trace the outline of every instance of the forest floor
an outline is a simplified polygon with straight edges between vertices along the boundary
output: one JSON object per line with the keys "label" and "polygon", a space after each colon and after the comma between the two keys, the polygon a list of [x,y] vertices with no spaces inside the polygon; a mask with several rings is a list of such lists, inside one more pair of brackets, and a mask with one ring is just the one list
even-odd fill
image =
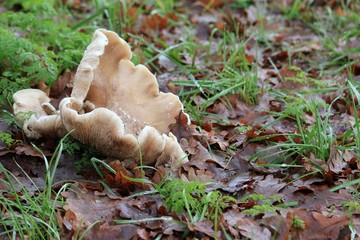
{"label": "forest floor", "polygon": [[[2,4],[0,19],[0,66],[1,114],[0,131],[0,239],[265,239],[360,239],[360,119],[360,1],[237,0],[165,1],[80,1],[63,0],[61,4],[54,1],[22,1],[11,0]],[[132,63],[145,65],[157,78],[160,90],[178,95],[191,119],[190,126],[181,120],[171,129],[190,159],[177,172],[170,172],[168,164],[153,167],[137,166],[126,169],[115,159],[107,158],[69,136],[63,139],[43,138],[32,142],[24,136],[19,123],[12,113],[12,93],[26,87],[41,88],[42,84],[33,84],[41,79],[50,87],[51,102],[55,105],[71,93],[77,65],[96,28],[104,28],[114,31],[127,41],[133,52]]]}

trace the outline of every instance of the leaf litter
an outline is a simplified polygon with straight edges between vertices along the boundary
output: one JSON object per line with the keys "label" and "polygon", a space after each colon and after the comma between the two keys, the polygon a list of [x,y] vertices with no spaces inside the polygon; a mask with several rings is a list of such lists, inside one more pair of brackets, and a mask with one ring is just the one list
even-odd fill
{"label": "leaf litter", "polygon": [[[73,182],[72,187],[60,193],[66,203],[58,209],[58,221],[63,239],[71,239],[78,234],[84,234],[84,239],[153,239],[160,236],[165,239],[195,238],[202,239],[246,239],[349,239],[352,233],[349,224],[356,230],[355,236],[359,238],[359,214],[347,213],[342,203],[358,198],[351,195],[357,188],[349,186],[336,192],[330,191],[331,187],[358,178],[359,172],[358,156],[354,150],[340,150],[341,140],[336,138],[330,145],[330,155],[326,162],[309,152],[286,157],[284,163],[277,164],[277,159],[285,157],[280,148],[270,148],[277,143],[284,143],[290,140],[292,134],[299,134],[300,129],[292,114],[280,118],[287,105],[271,93],[265,92],[260,95],[258,105],[250,105],[237,93],[228,94],[206,104],[205,113],[202,123],[194,119],[189,126],[180,118],[180,122],[172,127],[172,131],[177,137],[182,147],[188,154],[190,160],[175,177],[183,180],[208,183],[207,191],[220,190],[226,195],[234,196],[238,201],[225,208],[220,215],[219,228],[214,228],[214,222],[207,219],[192,220],[186,212],[179,214],[168,211],[162,204],[163,199],[150,182],[160,185],[168,175],[166,167],[125,169],[119,161],[112,159],[104,160],[115,170],[115,174],[102,167],[103,179],[94,171],[76,171],[74,163],[82,155],[81,151],[73,155],[63,154],[56,172],[54,190],[59,189],[65,182]],[[316,33],[302,21],[283,19],[277,10],[266,9],[270,14],[259,18],[256,5],[236,11],[220,0],[216,1],[180,2],[180,14],[168,13],[152,13],[152,6],[139,12],[132,6],[127,13],[134,25],[125,29],[130,33],[143,36],[146,41],[156,43],[158,37],[170,46],[178,41],[178,34],[186,32],[185,25],[173,23],[184,21],[184,16],[190,19],[198,45],[206,46],[211,44],[208,55],[200,54],[201,49],[195,50],[196,60],[190,58],[184,53],[180,56],[181,64],[187,67],[194,66],[205,71],[195,76],[199,79],[218,79],[215,73],[225,67],[221,64],[208,65],[209,57],[215,62],[222,58],[218,56],[220,43],[210,43],[212,36],[221,41],[222,37],[218,30],[240,31],[244,38],[249,38],[244,53],[247,64],[257,63],[258,85],[289,94],[295,98],[298,93],[321,88],[312,81],[310,74],[299,79],[299,74],[311,65],[307,58],[319,61],[318,55],[327,51]],[[43,140],[35,143],[42,150],[41,154],[28,142],[19,137],[19,129],[10,128],[2,118],[1,130],[15,135],[19,141],[8,147],[2,139],[0,147],[0,161],[33,196],[43,188],[45,173],[45,166],[41,155],[52,156],[54,147],[54,142]],[[346,134],[354,124],[354,114],[358,113],[350,102],[351,96],[347,92],[347,98],[336,98],[339,94],[331,92],[326,94],[316,93],[314,98],[332,104],[331,126],[337,136]],[[189,74],[180,73],[179,64],[175,63],[167,56],[161,54],[156,62],[160,68],[158,75],[160,87],[180,94],[183,87],[178,87],[172,80],[188,80]],[[52,101],[55,105],[71,91],[74,73],[73,69],[59,76],[51,91]],[[314,4],[310,10],[313,14],[322,13],[325,7],[334,8],[340,16],[345,9],[330,3]],[[192,107],[201,108],[208,97],[200,92],[193,98]],[[348,43],[339,42],[336,50],[338,54],[348,47],[355,48],[359,45],[355,38]],[[313,113],[306,112],[304,129],[317,122]],[[250,31],[259,31],[260,25],[265,32],[264,39],[256,40]],[[360,76],[355,63],[350,70],[356,79]],[[345,79],[348,75],[345,68],[336,78]],[[1,181],[1,193],[11,190]],[[358,55],[350,54],[350,60],[358,59]],[[321,76],[320,81],[328,81],[329,76]],[[133,181],[144,177],[147,183]],[[255,210],[264,209],[255,214],[245,210]],[[78,1],[69,4],[82,8]],[[319,70],[315,68],[314,76],[319,76]],[[255,195],[243,202],[239,199]],[[261,196],[268,200],[259,200],[254,196]],[[0,170],[0,178],[5,180],[5,176]],[[146,47],[140,42],[136,48]],[[266,150],[253,159],[254,154]],[[145,63],[145,58],[140,56],[140,62]],[[302,143],[294,138],[294,143]],[[213,28],[218,31],[212,35]],[[193,89],[185,87],[185,91]]]}

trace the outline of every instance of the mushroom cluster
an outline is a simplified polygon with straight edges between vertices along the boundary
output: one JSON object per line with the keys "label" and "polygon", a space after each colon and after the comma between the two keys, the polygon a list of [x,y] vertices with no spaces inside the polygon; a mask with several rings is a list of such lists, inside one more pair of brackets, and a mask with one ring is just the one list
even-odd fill
{"label": "mushroom cluster", "polygon": [[[130,61],[132,54],[129,45],[114,32],[101,29],[97,29],[94,34],[93,39],[85,52],[76,72],[73,89],[70,97],[66,97],[60,102],[59,111],[49,104],[50,100],[44,92],[34,89],[25,89],[14,94],[14,113],[23,124],[24,131],[27,137],[35,139],[52,135],[60,137],[71,131],[73,137],[83,143],[95,148],[104,155],[117,158],[127,163],[141,158],[143,164],[152,164],[169,163],[173,168],[177,168],[189,160],[180,146],[176,138],[170,131],[170,125],[175,124],[179,115],[183,110],[183,106],[178,97],[171,93],[160,92],[155,76],[143,65],[135,65]],[[32,112],[34,113],[29,119],[22,117],[24,112]]]}

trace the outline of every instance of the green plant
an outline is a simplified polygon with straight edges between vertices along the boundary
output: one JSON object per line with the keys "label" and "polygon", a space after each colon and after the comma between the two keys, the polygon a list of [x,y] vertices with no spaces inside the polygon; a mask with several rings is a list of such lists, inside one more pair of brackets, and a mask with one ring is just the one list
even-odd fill
{"label": "green plant", "polygon": [[205,103],[208,105],[213,102],[217,99],[228,94],[233,93],[239,94],[242,100],[247,103],[252,104],[256,104],[258,100],[258,94],[260,93],[260,89],[257,84],[257,77],[256,66],[257,65],[253,64],[249,67],[245,62],[242,68],[231,67],[225,66],[223,71],[218,74],[220,80],[214,82],[209,90],[212,96],[208,98]]}
{"label": "green plant", "polygon": [[355,63],[359,61],[355,58],[351,57],[359,52],[359,46],[356,45],[351,47],[351,43],[352,39],[360,38],[360,30],[354,26],[360,25],[360,18],[357,7],[359,3],[352,3],[356,7],[351,8],[349,1],[341,1],[341,9],[342,13],[338,13],[329,7],[326,6],[324,14],[314,15],[314,19],[308,22],[309,26],[312,27],[313,31],[320,36],[321,44],[327,51],[321,50],[317,52],[317,55],[322,57],[320,62],[316,62],[316,68],[319,68],[324,75],[324,73],[331,75],[337,74],[348,68]]}
{"label": "green plant", "polygon": [[345,207],[349,213],[358,212],[360,211],[360,203],[356,201],[348,201],[343,203],[343,207]]}
{"label": "green plant", "polygon": [[296,229],[300,229],[300,230],[305,228],[305,224],[304,219],[303,221],[300,217],[296,217],[296,215],[292,220],[292,224],[291,226]]}
{"label": "green plant", "polygon": [[360,211],[360,206],[359,199],[358,197],[357,201],[349,201],[343,202],[343,207],[345,208],[350,220],[349,224],[349,228],[352,234],[351,234],[354,239],[355,237],[355,235],[358,234],[357,230],[355,226],[353,218],[354,218],[354,211],[355,213]]}
{"label": "green plant", "polygon": [[191,222],[202,221],[205,219],[211,219],[214,223],[214,232],[217,233],[219,218],[223,210],[231,203],[235,203],[236,201],[232,196],[224,196],[221,192],[216,190],[206,193],[206,184],[202,182],[192,181],[187,182],[179,179],[172,179],[163,182],[161,185],[155,187],[163,198],[163,205],[171,211],[178,213],[187,212]]}
{"label": "green plant", "polygon": [[219,97],[229,93],[235,93],[239,94],[243,101],[249,104],[257,104],[260,91],[258,84],[257,65],[256,61],[254,62],[249,62],[246,57],[245,51],[245,47],[253,36],[249,36],[247,39],[243,39],[239,32],[231,33],[233,32],[223,31],[223,40],[219,42],[221,47],[218,50],[222,53],[223,63],[222,61],[223,66],[222,71],[216,73],[219,79],[219,82],[223,82],[225,86],[221,86],[219,90],[216,89],[217,94],[212,94],[211,101],[213,101]]}
{"label": "green plant", "polygon": [[254,4],[254,1],[252,0],[237,0],[235,1],[230,3],[232,8],[236,8],[245,9]]}
{"label": "green plant", "polygon": [[73,155],[77,152],[81,150],[83,146],[80,142],[75,139],[71,137],[67,137],[63,142],[63,150],[69,154],[69,155]]}
{"label": "green plant", "polygon": [[[335,139],[334,135],[332,131],[332,127],[329,122],[331,108],[331,104],[327,109],[327,113],[324,118],[320,114],[319,108],[319,104],[314,101],[311,101],[309,106],[312,113],[315,118],[315,124],[309,128],[307,128],[303,132],[299,125],[300,136],[302,142],[306,145],[310,145],[313,150],[316,157],[325,161],[327,161],[330,155],[331,147],[335,144]],[[308,151],[305,147],[302,151],[305,155]],[[293,137],[297,137],[296,135]]]}
{"label": "green plant", "polygon": [[291,66],[288,67],[289,70],[295,72],[295,76],[291,77],[287,77],[281,78],[286,81],[287,80],[302,84],[306,86],[310,86],[312,85],[316,87],[317,88],[321,88],[321,89],[326,87],[326,83],[317,79],[310,77],[309,77],[307,73],[303,71],[300,67],[291,65],[293,66]]}
{"label": "green plant", "polygon": [[[208,192],[206,190],[206,184],[202,182],[192,181],[187,182],[180,179],[174,179],[164,178],[160,184],[155,184],[150,181],[143,178],[142,179],[132,178],[122,175],[126,179],[133,182],[153,185],[155,189],[142,193],[136,194],[130,197],[149,194],[159,193],[163,199],[163,205],[169,210],[178,214],[186,212],[192,223],[209,219],[214,222],[214,230],[216,234],[217,232],[219,220],[223,210],[231,203],[235,203],[237,200],[230,196],[224,196],[221,192],[216,190]],[[116,171],[103,161],[92,157],[91,161],[99,174],[99,175],[103,177],[103,175],[96,164],[99,163],[112,173],[116,175]],[[126,221],[115,221],[118,223],[130,223],[127,219]],[[160,220],[158,218],[149,220]],[[141,166],[141,168],[146,168],[146,166]],[[138,222],[137,220],[132,222]]]}
{"label": "green plant", "polygon": [[99,154],[95,149],[91,148],[70,136],[63,140],[63,149],[67,154],[72,155],[76,154],[77,153],[81,153],[81,157],[77,159],[75,163],[75,167],[77,171],[81,171],[81,170],[91,166],[92,164],[90,160],[93,157],[97,157]]}
{"label": "green plant", "polygon": [[280,203],[281,199],[277,196],[266,197],[265,195],[259,194],[250,194],[240,199],[240,202],[246,202],[250,200],[254,201],[257,204],[254,204],[251,208],[243,210],[244,213],[254,216],[261,214],[274,213],[275,213],[277,209],[274,205],[274,203]]}
{"label": "green plant", "polygon": [[[264,157],[260,157],[261,159],[265,158],[267,159],[274,158],[268,166],[280,166],[287,167],[291,166],[298,167],[298,165],[284,164],[285,161],[290,159],[294,163],[298,157],[305,158],[315,166],[317,172],[321,172],[321,167],[313,161],[309,155],[313,153],[315,158],[325,161],[329,159],[331,149],[336,146],[336,139],[332,130],[332,127],[329,121],[332,104],[328,106],[313,100],[308,101],[303,96],[299,94],[295,97],[283,94],[281,94],[282,98],[286,105],[286,109],[282,113],[278,114],[278,119],[270,124],[272,124],[284,118],[289,118],[294,119],[297,129],[297,133],[283,134],[279,134],[287,138],[285,142],[270,142],[271,146],[259,151],[252,156],[251,156],[250,160],[254,160],[260,156],[265,155]],[[313,118],[314,123],[309,125],[305,124],[303,117],[306,112]],[[251,141],[267,140],[279,135],[278,133],[274,135],[268,135],[252,139]],[[320,114],[320,109],[325,109],[326,113],[324,117]],[[265,129],[267,125],[262,128]]]}
{"label": "green plant", "polygon": [[20,125],[18,121],[14,115],[14,114],[11,113],[6,110],[2,110],[0,113],[0,120],[5,123],[5,124],[9,126],[12,125],[17,125],[15,126],[20,127]]}
{"label": "green plant", "polygon": [[1,141],[8,147],[10,147],[14,145],[16,141],[13,138],[12,134],[8,132],[6,132],[0,131],[0,141]]}
{"label": "green plant", "polygon": [[357,113],[360,109],[360,106],[358,102],[360,98],[360,94],[357,88],[350,82],[352,81],[348,81],[348,85],[351,93],[352,99],[352,105],[355,112],[354,115],[355,122],[351,129],[344,136],[345,139],[348,138],[352,136],[354,140],[351,144],[350,147],[354,146],[354,149],[357,153],[358,157],[358,161],[360,161],[360,120]]}
{"label": "green plant", "polygon": [[51,85],[56,79],[58,73],[58,69],[56,64],[52,58],[54,54],[23,38],[19,38],[9,31],[5,29],[0,29],[0,39],[2,43],[0,46],[0,65],[1,75],[0,82],[0,91],[2,94],[2,104],[5,104],[10,95],[11,95],[18,90],[25,88],[29,88],[31,84],[34,84],[42,80]]}
{"label": "green plant", "polygon": [[192,182],[188,183],[184,181],[176,179],[172,179],[174,180],[168,182],[162,186],[159,190],[160,194],[163,196],[164,200],[163,204],[171,211],[175,212],[179,214],[187,210],[191,218],[194,213],[199,212],[200,206],[201,201],[198,200],[205,194],[206,187],[204,183],[198,182]]}
{"label": "green plant", "polygon": [[26,39],[33,44],[46,50],[51,53],[50,57],[56,62],[56,66],[60,73],[67,69],[75,68],[81,59],[83,54],[83,49],[85,49],[91,38],[89,34],[84,33],[72,28],[68,27],[66,22],[55,22],[52,18],[52,16],[45,16],[39,17],[42,13],[34,12],[13,12],[9,11],[1,15],[0,20],[0,24],[7,29],[14,31],[22,31],[22,39]]}
{"label": "green plant", "polygon": [[64,72],[67,69],[74,69],[79,62],[87,45],[90,41],[90,35],[77,29],[69,27],[69,23],[66,18],[58,17],[55,22],[54,15],[60,15],[61,9],[55,10],[55,1],[7,1],[7,6],[12,6],[20,3],[27,12],[19,12],[7,11],[0,15],[0,40],[2,43],[0,47],[0,88],[1,96],[0,103],[5,104],[9,99],[11,102],[11,95],[15,92],[21,89],[28,88],[42,81],[51,86],[55,81],[60,73]]}
{"label": "green plant", "polygon": [[360,178],[357,178],[357,179],[345,182],[345,183],[339,185],[334,187],[329,190],[330,192],[334,192],[339,190],[342,189],[353,186],[354,184],[355,188],[351,189],[350,191],[354,193],[359,197],[360,197],[359,193],[358,192],[357,187],[359,186],[360,182]]}
{"label": "green plant", "polygon": [[[5,230],[0,233],[0,236],[6,236],[10,238],[19,238],[23,239],[27,238],[36,239],[60,239],[56,212],[58,206],[62,204],[62,200],[60,196],[60,192],[66,189],[69,185],[65,184],[58,192],[53,192],[52,185],[54,182],[55,172],[60,159],[61,154],[63,150],[63,139],[62,139],[56,149],[52,158],[48,161],[46,157],[43,155],[46,168],[46,175],[43,190],[37,189],[36,195],[32,195],[20,181],[8,170],[0,163],[0,170],[5,176],[5,180],[0,180],[7,188],[0,194],[1,206],[0,217],[1,215],[0,226]],[[37,186],[27,174],[24,170],[22,170],[27,179],[37,188]],[[34,146],[41,154],[41,150]],[[20,186],[20,189],[16,186]]]}
{"label": "green plant", "polygon": [[[327,60],[319,64],[319,68],[324,71],[329,75],[340,73],[342,71],[350,68],[350,66],[358,62],[358,60],[349,58],[349,56],[356,54],[360,51],[360,47],[350,48],[349,49],[348,44],[349,40],[345,39],[339,40],[333,39],[333,37],[326,35],[323,39],[323,46],[327,48]],[[346,42],[345,47],[341,47],[338,45],[337,41],[342,41]],[[357,35],[358,38],[360,36],[360,32]]]}
{"label": "green plant", "polygon": [[284,13],[285,17],[289,19],[297,19],[300,15],[301,9],[303,6],[303,1],[299,0],[295,0],[291,6],[290,8],[282,10],[284,11]]}
{"label": "green plant", "polygon": [[[185,107],[188,113],[201,124],[204,115],[210,115],[205,111],[209,106],[221,98],[226,100],[226,96],[230,94],[239,94],[241,100],[249,104],[256,104],[260,93],[260,87],[258,86],[257,65],[254,63],[250,63],[246,60],[245,53],[245,49],[246,41],[242,40],[238,33],[231,33],[227,31],[224,31],[222,40],[219,44],[217,53],[223,60],[219,62],[206,62],[207,65],[215,66],[219,66],[218,70],[209,71],[207,79],[199,80],[196,79],[173,81],[174,84],[182,87],[182,90],[179,94],[185,104]],[[199,105],[194,104],[194,97],[200,93],[205,100]]]}
{"label": "green plant", "polygon": [[[142,8],[145,3],[142,3],[138,6],[133,6],[137,3],[124,0],[117,1],[119,0],[108,0],[101,3],[95,2],[95,7],[98,11],[92,16],[97,17],[98,13],[103,13],[102,15],[104,16],[101,20],[108,25],[107,28],[118,33],[124,37],[127,35],[127,29],[134,26],[135,21],[137,16],[141,11]],[[129,13],[130,9],[136,9],[136,12],[130,15]],[[101,17],[101,14],[98,15]]]}
{"label": "green plant", "polygon": [[312,4],[315,0],[296,0],[292,1],[290,6],[287,5],[289,4],[283,4],[275,2],[273,5],[282,12],[283,16],[288,20],[301,20],[305,21],[310,19],[313,17],[312,14],[311,7],[312,9]]}
{"label": "green plant", "polygon": [[174,0],[154,0],[154,2],[156,6],[161,12],[165,13],[169,13],[174,12],[174,8],[175,2]]}
{"label": "green plant", "polygon": [[54,14],[55,12],[54,5],[55,1],[53,0],[8,0],[6,1],[5,1],[4,5],[8,7],[13,7],[16,5],[21,5],[21,6],[25,11],[42,12],[42,13],[50,16]]}

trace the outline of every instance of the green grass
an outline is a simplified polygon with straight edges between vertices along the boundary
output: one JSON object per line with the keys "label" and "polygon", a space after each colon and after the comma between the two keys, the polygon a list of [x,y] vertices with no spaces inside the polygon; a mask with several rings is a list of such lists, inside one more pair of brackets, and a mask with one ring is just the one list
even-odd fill
{"label": "green grass", "polygon": [[35,239],[60,239],[58,222],[57,221],[57,210],[63,203],[60,192],[65,190],[69,186],[66,184],[57,192],[52,191],[52,186],[54,182],[55,172],[61,156],[63,148],[62,139],[49,162],[43,154],[46,168],[46,176],[44,180],[44,184],[43,189],[39,189],[36,184],[26,172],[22,170],[26,177],[37,189],[35,194],[31,194],[21,182],[8,170],[0,163],[0,171],[5,175],[5,180],[1,179],[2,183],[7,186],[7,190],[3,190],[0,196],[1,204],[1,214],[0,226],[5,230],[0,232],[0,236],[6,236],[12,239],[19,238],[24,239],[28,238]]}
{"label": "green grass", "polygon": [[[350,42],[355,38],[359,37],[359,30],[353,26],[358,25],[360,19],[356,7],[360,3],[357,1],[352,2],[352,7],[350,7],[350,2],[343,1],[340,6],[343,13],[336,12],[328,6],[323,15],[315,14],[311,7],[312,1],[300,2],[302,1],[294,1],[292,6],[288,8],[283,8],[277,5],[288,19],[299,19],[302,15],[302,21],[312,27],[315,32],[319,37],[321,44],[325,49],[320,51],[315,51],[315,55],[322,55],[320,62],[313,61],[304,56],[299,56],[309,63],[308,69],[301,69],[295,66],[289,68],[297,72],[296,77],[289,78],[280,80],[290,80],[294,82],[299,82],[306,86],[312,86],[318,88],[295,93],[290,91],[280,92],[274,91],[277,99],[283,102],[285,107],[284,111],[279,113],[272,113],[275,117],[275,122],[285,118],[293,119],[298,129],[297,133],[284,135],[288,139],[284,142],[268,142],[270,146],[252,155],[252,160],[258,159],[261,161],[265,161],[270,158],[276,158],[263,166],[281,166],[285,167],[292,166],[299,167],[295,163],[299,157],[304,158],[312,163],[316,172],[322,172],[321,167],[315,162],[313,158],[319,159],[325,162],[329,159],[331,150],[334,148],[341,151],[348,149],[358,153],[359,146],[359,122],[357,114],[354,114],[355,124],[342,136],[335,136],[333,132],[330,119],[333,111],[332,105],[337,99],[341,99],[340,94],[332,103],[327,106],[322,106],[317,102],[308,100],[308,94],[313,94],[338,91],[349,91],[353,101],[349,103],[354,109],[358,109],[357,98],[358,90],[350,81],[347,87],[344,83],[339,83],[338,79],[327,82],[309,77],[306,72],[311,69],[318,71],[318,78],[340,75],[345,71],[349,74],[349,79],[353,78],[351,67],[360,60],[352,57],[360,51],[358,47],[350,47]],[[304,115],[310,113],[315,122],[307,126],[304,121]],[[270,139],[277,135],[271,135],[253,139],[250,141],[256,141]],[[348,142],[346,145],[339,145],[339,141],[341,137]],[[300,9],[307,9],[308,13],[307,17],[304,17]],[[270,123],[262,128],[265,129],[274,123]],[[326,113],[324,117],[321,113],[320,115],[320,110]],[[337,87],[329,87],[335,83]],[[278,71],[274,63],[273,65],[276,71]],[[266,157],[262,157],[265,153]],[[313,153],[313,157],[309,156]]]}
{"label": "green grass", "polygon": [[[296,133],[269,135],[252,139],[250,141],[255,142],[262,140],[270,139],[276,136],[284,136],[287,140],[284,142],[270,142],[270,146],[257,152],[249,160],[254,160],[259,159],[269,163],[267,164],[261,164],[262,166],[293,167],[299,167],[296,164],[299,159],[306,159],[312,163],[318,169],[317,172],[321,172],[321,168],[314,160],[319,159],[325,162],[329,159],[332,148],[336,148],[336,138],[332,131],[332,127],[329,120],[332,105],[326,105],[319,103],[314,100],[309,100],[300,94],[295,96],[280,94],[280,98],[285,104],[285,108],[283,112],[277,113],[272,113],[278,118],[274,121],[279,121],[286,118],[292,119],[297,129]],[[315,121],[309,125],[303,120],[306,113]],[[325,117],[322,117],[320,111],[326,111]],[[270,126],[275,123],[273,121]],[[270,158],[272,162],[268,162]],[[263,128],[266,129],[267,125]]]}
{"label": "green grass", "polygon": [[309,6],[309,2],[313,2],[310,0],[311,1],[294,0],[291,6],[283,6],[283,4],[279,3],[274,3],[275,7],[279,8],[280,10],[283,14],[285,18],[290,20],[299,19],[300,15],[301,17],[301,13],[302,9],[306,6]]}
{"label": "green grass", "polygon": [[[349,48],[349,41],[360,37],[360,31],[357,27],[360,23],[360,18],[357,7],[349,8],[349,2],[343,1],[341,5],[343,13],[338,13],[334,10],[328,7],[324,15],[314,15],[314,19],[308,22],[312,28],[320,37],[322,45],[327,50],[319,52],[319,55],[325,56],[325,61],[320,62],[320,69],[328,72],[329,75],[337,74],[346,69],[352,64],[359,61],[348,57],[359,52],[360,50],[358,46]],[[352,1],[353,6],[358,6],[360,1]]]}
{"label": "green grass", "polygon": [[[359,149],[360,149],[359,120],[357,114],[354,114],[354,123],[348,131],[341,136],[336,136],[333,132],[330,118],[332,114],[334,102],[343,97],[339,96],[329,104],[319,103],[300,93],[293,95],[288,95],[277,91],[273,91],[278,100],[283,101],[285,107],[282,112],[272,112],[276,120],[262,128],[265,129],[281,119],[292,119],[297,128],[296,133],[284,134],[276,134],[259,137],[250,140],[252,142],[263,141],[278,136],[285,136],[286,142],[268,142],[268,146],[251,156],[250,160],[261,160],[261,166],[276,167],[301,167],[301,165],[297,165],[301,159],[310,163],[314,166],[311,171],[322,174],[324,169],[319,164],[321,161],[326,162],[329,160],[331,153],[335,149],[343,152],[346,150],[354,151],[360,160]],[[348,81],[348,90],[352,99],[347,103],[355,109],[359,109],[357,99],[360,99],[358,88],[353,85],[351,81]],[[306,123],[304,117],[306,115],[310,116],[314,121],[310,123]],[[355,180],[354,184],[359,181]]]}
{"label": "green grass", "polygon": [[[180,179],[176,179],[168,176],[163,176],[162,180],[158,185],[144,178],[139,179],[126,176],[121,173],[123,178],[131,182],[152,185],[155,189],[134,194],[128,197],[135,197],[150,194],[159,194],[163,200],[162,204],[171,212],[178,214],[186,214],[192,224],[206,220],[211,220],[214,225],[214,232],[217,233],[220,223],[219,221],[224,209],[230,206],[231,203],[236,203],[236,199],[230,196],[226,196],[217,190],[207,192],[207,184],[213,184],[196,181],[185,181]],[[95,158],[91,160],[99,175],[103,177],[103,174],[100,170],[98,164],[104,167],[113,174],[115,175],[116,171],[110,166],[103,161]],[[162,218],[154,218],[139,220],[115,220],[114,222],[119,224],[136,223],[144,221],[152,221],[157,220],[174,221],[174,219],[170,217],[164,217]],[[139,169],[154,168],[140,165]]]}
{"label": "green grass", "polygon": [[[360,161],[360,120],[357,114],[354,114],[354,118],[355,122],[353,126],[351,128],[344,136],[344,141],[348,138],[353,138],[353,141],[348,146],[352,149],[354,149],[357,153],[359,161]],[[351,82],[352,81],[348,81],[349,90],[350,90],[352,98],[352,105],[353,109],[359,111],[360,107],[359,103],[360,95],[358,88],[354,86]]]}
{"label": "green grass", "polygon": [[[336,136],[333,131],[332,116],[337,113],[332,105],[341,98],[354,109],[359,110],[359,90],[351,69],[360,59],[352,57],[360,52],[359,47],[351,47],[351,41],[360,37],[360,18],[356,9],[350,6],[350,1],[341,1],[342,14],[329,7],[324,7],[321,15],[315,11],[314,1],[293,1],[292,5],[284,7],[266,0],[260,7],[255,1],[237,0],[232,2],[231,6],[241,11],[252,5],[257,6],[256,23],[244,26],[244,33],[239,31],[241,24],[234,18],[227,16],[225,11],[218,10],[227,20],[225,29],[218,28],[212,22],[208,42],[200,42],[194,34],[195,27],[185,7],[178,1],[158,1],[92,0],[86,13],[79,13],[68,5],[63,5],[57,1],[9,0],[5,4],[10,7],[20,3],[25,11],[20,12],[8,11],[0,16],[0,60],[0,78],[1,104],[11,103],[11,94],[20,89],[29,87],[42,79],[50,86],[66,69],[75,69],[87,45],[90,41],[93,30],[100,27],[114,31],[129,41],[131,47],[135,49],[132,61],[136,64],[142,63],[150,67],[152,72],[159,74],[169,71],[158,65],[159,58],[165,56],[173,65],[171,83],[178,87],[180,97],[193,122],[197,123],[200,133],[202,123],[209,120],[219,125],[219,129],[231,120],[215,118],[207,109],[220,101],[228,108],[233,108],[226,97],[232,94],[238,94],[241,101],[251,105],[258,105],[261,94],[267,94],[282,104],[282,112],[266,112],[275,120],[261,127],[260,132],[284,119],[290,120],[298,130],[292,133],[268,135],[250,139],[250,143],[259,143],[264,148],[251,156],[250,161],[260,160],[259,164],[264,167],[293,168],[302,169],[304,161],[311,163],[314,168],[297,179],[324,172],[320,163],[329,161],[332,149],[355,152],[360,160],[360,121],[357,114],[353,115],[355,124],[342,136]],[[44,156],[47,171],[44,190],[38,190],[34,196],[23,187],[19,191],[15,176],[1,165],[0,167],[6,178],[3,182],[9,189],[0,198],[2,205],[0,225],[5,230],[2,234],[10,238],[59,239],[59,227],[56,220],[56,212],[63,202],[58,192],[51,190],[56,169],[62,150],[71,155],[81,152],[85,158],[77,162],[80,169],[92,162],[101,175],[97,164],[101,164],[113,174],[114,170],[102,161],[92,158],[97,155],[76,141],[67,138],[61,140],[54,156],[49,162]],[[127,179],[135,182],[152,185],[154,189],[137,193],[131,197],[149,194],[160,194],[165,207],[176,214],[184,214],[191,224],[199,221],[210,220],[214,223],[214,233],[226,229],[221,223],[222,212],[232,204],[240,201],[217,191],[208,191],[207,184],[200,182],[187,182],[166,176],[160,184],[154,185],[146,179]],[[304,91],[277,90],[259,87],[259,70],[265,64],[257,61],[251,62],[246,58],[246,50],[249,42],[256,40],[255,51],[285,51],[290,55],[285,62],[273,62],[270,56],[268,66],[278,74],[274,82],[288,81],[306,86]],[[274,29],[265,29],[277,19],[267,18],[269,11],[280,11],[284,21],[296,21],[306,25],[318,38],[292,45],[287,42],[275,42],[271,40],[272,35],[289,29],[285,26]],[[140,14],[164,16],[172,12],[178,17],[178,21],[169,20],[168,29],[182,28],[183,33],[172,43],[168,43],[166,37],[158,29],[144,30],[137,18]],[[240,202],[255,201],[254,207],[242,211],[252,217],[267,213],[276,214],[283,203],[275,197],[256,194],[243,197]],[[352,179],[330,190],[348,189],[357,201],[359,196],[356,190],[360,179]],[[307,53],[291,53],[298,48],[319,42],[322,49]],[[115,223],[141,223],[145,221],[175,221],[169,217],[155,217],[142,220],[119,220]],[[16,143],[11,133],[0,132],[0,139],[10,147]],[[339,93],[339,97],[327,104],[317,101],[317,96]],[[283,78],[279,73],[283,65],[287,65],[290,70],[296,73],[294,77]],[[292,219],[292,229],[304,229],[304,221],[296,217]],[[226,151],[230,159],[240,148],[233,143]],[[238,126],[235,130],[241,135],[251,130],[251,126]],[[350,211],[359,209],[356,204],[350,202],[343,205]],[[270,140],[277,136],[284,137],[284,141],[275,142]],[[345,99],[341,96],[346,90],[352,98]],[[180,74],[185,80],[175,79]],[[354,0],[353,5],[359,4],[360,0]],[[344,71],[350,81],[345,81]],[[209,7],[203,11],[212,11]],[[305,64],[297,63],[299,59]],[[147,167],[141,166],[141,171]]]}
{"label": "green grass", "polygon": [[[250,63],[246,60],[245,53],[245,46],[248,40],[242,40],[240,36],[235,33],[224,31],[217,49],[215,53],[210,53],[210,51],[206,51],[206,55],[200,58],[210,58],[215,55],[220,56],[222,60],[218,62],[206,61],[202,64],[206,66],[212,66],[216,69],[205,73],[210,77],[203,79],[195,79],[190,73],[188,76],[192,76],[190,80],[176,80],[171,82],[183,88],[179,94],[190,116],[200,124],[204,120],[204,116],[209,115],[206,111],[206,109],[220,99],[224,99],[231,94],[238,94],[243,101],[249,104],[257,104],[260,91],[258,84],[257,67],[256,63]],[[200,94],[205,100],[199,105],[194,104],[194,97]],[[202,49],[189,41],[187,46],[190,46],[190,49]],[[197,66],[189,66],[190,71],[194,73],[198,72]],[[195,57],[194,51],[188,53]],[[219,70],[216,70],[218,65]]]}

